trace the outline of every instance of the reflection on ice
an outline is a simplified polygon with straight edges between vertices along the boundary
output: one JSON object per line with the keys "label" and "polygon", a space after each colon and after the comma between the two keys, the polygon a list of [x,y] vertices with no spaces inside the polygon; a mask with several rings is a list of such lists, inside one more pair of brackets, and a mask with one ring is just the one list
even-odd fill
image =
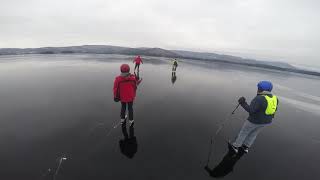
{"label": "reflection on ice", "polygon": [[305,98],[311,100],[320,102],[320,98],[319,96],[315,96],[310,94],[308,94],[304,92],[298,91],[293,89],[279,84],[275,84],[275,85],[278,89],[283,90],[287,93],[293,94],[295,96],[299,96],[303,98]]}
{"label": "reflection on ice", "polygon": [[[131,129],[124,131],[119,128],[119,105],[114,103],[112,89],[115,76],[119,74],[120,64],[127,63],[133,68],[132,57],[115,55],[26,55],[1,57],[0,76],[0,134],[0,141],[3,148],[0,149],[0,179],[39,179],[45,167],[56,167],[49,163],[61,153],[68,153],[68,160],[63,165],[57,178],[82,180],[89,179],[194,179],[205,180],[209,178],[202,168],[204,164],[199,162],[207,158],[207,140],[218,128],[219,123],[236,106],[239,96],[252,97],[256,94],[256,82],[267,79],[275,83],[275,94],[279,96],[281,105],[274,124],[263,133],[250,153],[235,164],[228,156],[224,157],[227,148],[223,139],[238,132],[247,114],[240,108],[235,114],[230,126],[217,136],[215,157],[219,160],[226,160],[216,169],[226,172],[233,166],[234,172],[225,177],[229,179],[291,179],[311,179],[320,176],[318,169],[320,157],[314,155],[320,147],[316,140],[320,138],[319,129],[320,123],[314,114],[320,111],[316,101],[320,102],[316,95],[320,86],[320,81],[303,76],[297,76],[287,73],[282,73],[216,63],[203,63],[195,61],[179,60],[179,67],[175,75],[172,75],[172,64],[169,58],[144,57],[144,63],[137,78],[143,77],[143,82],[139,88],[134,106],[135,110],[136,132]],[[303,164],[308,173],[301,173],[301,164]],[[272,171],[265,172],[265,167],[272,167]],[[280,87],[298,87],[293,90]],[[296,114],[297,107],[304,110]],[[263,166],[257,166],[256,162],[263,163]],[[307,134],[307,138],[298,135]],[[255,172],[248,176],[249,171]],[[296,163],[287,160],[294,159]],[[26,167],[25,162],[31,162]]]}
{"label": "reflection on ice", "polygon": [[283,101],[292,105],[294,105],[294,107],[298,108],[305,111],[319,115],[320,115],[320,105],[316,104],[309,103],[298,100],[296,100],[294,99],[281,96],[281,97],[278,98],[282,100],[283,100]]}

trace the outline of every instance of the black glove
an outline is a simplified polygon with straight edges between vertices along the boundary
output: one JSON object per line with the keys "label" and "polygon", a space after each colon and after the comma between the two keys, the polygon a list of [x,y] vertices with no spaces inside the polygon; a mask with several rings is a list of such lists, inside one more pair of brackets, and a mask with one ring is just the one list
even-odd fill
{"label": "black glove", "polygon": [[117,97],[114,97],[114,102],[119,102],[121,100]]}
{"label": "black glove", "polygon": [[242,98],[239,98],[238,102],[240,103],[238,104],[243,104],[247,101],[246,100],[244,97],[240,97]]}

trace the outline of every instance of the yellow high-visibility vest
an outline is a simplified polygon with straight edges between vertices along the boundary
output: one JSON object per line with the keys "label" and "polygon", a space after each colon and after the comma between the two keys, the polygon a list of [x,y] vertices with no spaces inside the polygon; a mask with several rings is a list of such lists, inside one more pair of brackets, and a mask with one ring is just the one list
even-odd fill
{"label": "yellow high-visibility vest", "polygon": [[277,109],[278,101],[277,97],[274,94],[272,98],[266,95],[264,95],[264,96],[267,101],[267,107],[265,113],[267,115],[274,115]]}
{"label": "yellow high-visibility vest", "polygon": [[177,60],[173,60],[172,62],[173,66],[176,62],[177,64]]}

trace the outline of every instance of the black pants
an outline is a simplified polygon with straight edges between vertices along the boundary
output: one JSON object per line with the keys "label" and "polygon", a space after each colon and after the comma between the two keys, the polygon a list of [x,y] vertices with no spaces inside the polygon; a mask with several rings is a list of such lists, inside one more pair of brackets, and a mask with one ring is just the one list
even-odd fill
{"label": "black pants", "polygon": [[173,65],[172,70],[172,71],[176,71],[177,67],[177,65]]}
{"label": "black pants", "polygon": [[136,62],[134,70],[136,70],[137,67],[139,72],[139,69],[140,65],[141,64],[137,63]]}
{"label": "black pants", "polygon": [[125,119],[126,110],[128,107],[129,116],[129,120],[133,120],[133,102],[127,102],[129,103],[121,102],[121,113],[120,115],[121,119]]}

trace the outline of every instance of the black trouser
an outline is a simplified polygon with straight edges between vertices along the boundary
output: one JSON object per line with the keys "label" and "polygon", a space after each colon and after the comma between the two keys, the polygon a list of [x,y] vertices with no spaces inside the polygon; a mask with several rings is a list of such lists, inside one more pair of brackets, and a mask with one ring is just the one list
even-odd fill
{"label": "black trouser", "polygon": [[172,76],[175,76],[176,74],[177,65],[173,65],[172,70]]}
{"label": "black trouser", "polygon": [[140,63],[136,63],[135,66],[134,70],[136,70],[137,67],[139,72]]}
{"label": "black trouser", "polygon": [[173,65],[172,70],[172,71],[176,71],[177,67],[177,65]]}
{"label": "black trouser", "polygon": [[125,119],[125,117],[127,106],[128,108],[129,116],[129,120],[133,120],[133,102],[127,102],[129,103],[123,102],[121,102],[121,113],[120,115],[121,119]]}

